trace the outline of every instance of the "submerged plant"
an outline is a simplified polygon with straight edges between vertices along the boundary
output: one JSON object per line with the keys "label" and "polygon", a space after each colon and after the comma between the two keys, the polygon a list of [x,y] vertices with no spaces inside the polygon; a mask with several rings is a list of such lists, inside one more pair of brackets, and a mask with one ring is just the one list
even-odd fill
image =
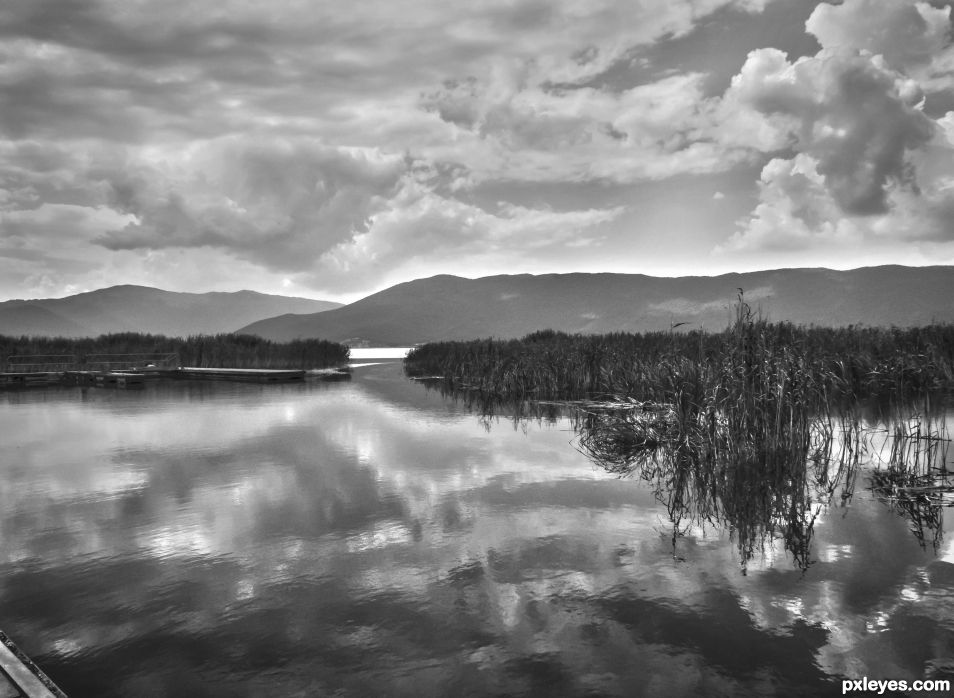
{"label": "submerged plant", "polygon": [[943,417],[935,414],[927,397],[922,410],[906,418],[900,417],[895,420],[890,435],[890,450],[887,458],[870,476],[870,490],[910,522],[911,531],[923,548],[928,540],[936,551],[943,540],[943,508],[954,506],[954,471],[948,468],[951,440],[945,436],[947,432]]}
{"label": "submerged plant", "polygon": [[[576,424],[578,448],[607,471],[649,481],[658,500],[665,505],[673,525],[674,541],[678,530],[686,525],[714,524],[730,530],[736,542],[743,571],[751,559],[775,539],[781,539],[798,566],[805,570],[811,563],[810,549],[815,519],[840,489],[843,503],[851,498],[860,452],[852,446],[858,435],[855,426],[845,426],[837,436],[829,420],[813,419],[804,438],[775,439],[775,431],[755,437],[737,434],[733,421],[722,414],[700,415],[694,423],[676,421],[674,411],[641,405],[629,410],[588,411]],[[739,447],[739,441],[747,441],[747,448]]]}

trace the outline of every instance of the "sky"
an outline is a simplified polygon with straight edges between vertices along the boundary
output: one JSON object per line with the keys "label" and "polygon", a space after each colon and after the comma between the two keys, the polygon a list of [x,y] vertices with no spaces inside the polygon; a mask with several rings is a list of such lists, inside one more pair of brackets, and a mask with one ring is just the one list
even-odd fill
{"label": "sky", "polygon": [[678,276],[792,267],[852,268],[880,264],[954,264],[954,52],[950,1],[849,0],[836,4],[811,0],[432,0],[333,2],[321,0],[216,0],[5,0],[0,6],[0,299],[58,297],[118,284],[138,284],[185,292],[250,290],[349,302],[397,283],[444,273],[470,277],[518,273],[615,272]]}

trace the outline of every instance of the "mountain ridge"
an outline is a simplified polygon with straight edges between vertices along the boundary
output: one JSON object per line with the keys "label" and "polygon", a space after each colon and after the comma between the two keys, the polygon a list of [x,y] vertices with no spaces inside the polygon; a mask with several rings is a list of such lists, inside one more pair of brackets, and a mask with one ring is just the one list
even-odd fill
{"label": "mountain ridge", "polygon": [[177,336],[231,332],[241,325],[293,311],[312,313],[340,307],[340,303],[266,294],[245,290],[233,292],[183,293],[144,286],[127,284],[114,286],[55,299],[14,299],[0,303],[0,334],[9,335],[83,337],[119,332],[139,332]]}
{"label": "mountain ridge", "polygon": [[590,273],[497,275],[472,279],[443,274],[398,284],[343,307],[318,314],[287,314],[245,325],[237,330],[280,341],[315,336],[334,341],[386,345],[409,345],[422,342],[483,337],[518,337],[541,328],[584,333],[669,330],[674,323],[685,322],[684,329],[722,329],[729,323],[739,287],[743,289],[745,300],[771,320],[826,326],[862,325],[883,326],[909,326],[954,321],[954,266],[911,267],[885,265],[842,271],[823,268],[802,268],[728,273],[715,276],[654,277],[643,274]]}

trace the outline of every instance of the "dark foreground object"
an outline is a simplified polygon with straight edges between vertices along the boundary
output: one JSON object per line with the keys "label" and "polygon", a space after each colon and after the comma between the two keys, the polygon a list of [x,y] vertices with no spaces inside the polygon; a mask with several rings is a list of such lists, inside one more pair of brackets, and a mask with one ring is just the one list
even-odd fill
{"label": "dark foreground object", "polygon": [[4,633],[0,632],[0,698],[66,698],[66,694],[61,691],[48,676],[43,673]]}

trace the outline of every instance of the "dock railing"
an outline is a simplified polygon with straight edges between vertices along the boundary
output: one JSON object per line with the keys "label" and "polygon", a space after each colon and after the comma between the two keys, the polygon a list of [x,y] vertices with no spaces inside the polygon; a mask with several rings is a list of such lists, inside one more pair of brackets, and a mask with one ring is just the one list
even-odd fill
{"label": "dock railing", "polygon": [[166,370],[179,368],[179,357],[177,353],[138,353],[136,354],[89,354],[85,356],[69,355],[14,355],[7,357],[3,367],[3,373],[50,373],[72,371],[95,371],[102,372],[152,368]]}
{"label": "dock railing", "polygon": [[142,353],[140,354],[90,354],[85,357],[79,370],[98,371],[119,371],[137,369],[156,369],[169,370],[179,368],[179,357],[177,353]]}
{"label": "dock railing", "polygon": [[13,355],[7,357],[3,369],[3,373],[51,373],[75,370],[78,358],[76,355]]}

